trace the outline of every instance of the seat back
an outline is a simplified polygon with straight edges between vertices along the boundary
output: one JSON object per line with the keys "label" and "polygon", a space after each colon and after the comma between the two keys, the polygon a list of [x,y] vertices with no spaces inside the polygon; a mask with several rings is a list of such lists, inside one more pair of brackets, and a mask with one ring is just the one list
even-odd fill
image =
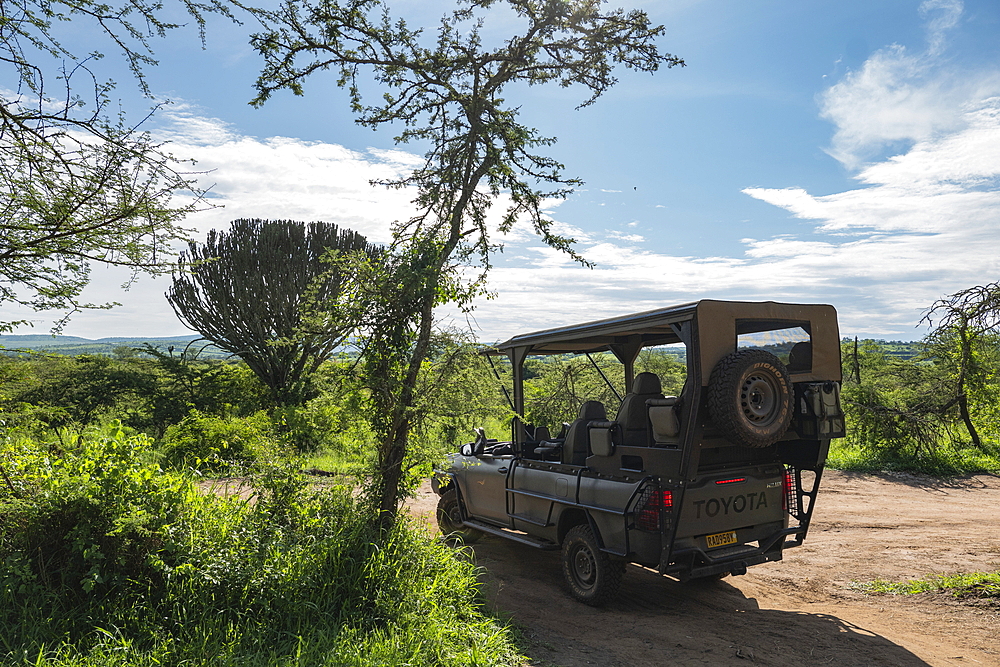
{"label": "seat back", "polygon": [[656,374],[644,371],[636,376],[630,393],[625,396],[619,409],[616,420],[621,426],[622,444],[626,446],[647,446],[648,424],[646,401],[650,399],[663,399],[660,380]]}
{"label": "seat back", "polygon": [[787,370],[791,373],[807,372],[811,370],[812,362],[812,346],[810,342],[799,342],[791,347],[789,354],[789,361],[787,365]]}
{"label": "seat back", "polygon": [[577,465],[584,465],[589,452],[589,436],[587,424],[591,421],[608,419],[604,405],[598,401],[585,401],[581,407],[577,419],[570,424],[562,450],[562,463]]}

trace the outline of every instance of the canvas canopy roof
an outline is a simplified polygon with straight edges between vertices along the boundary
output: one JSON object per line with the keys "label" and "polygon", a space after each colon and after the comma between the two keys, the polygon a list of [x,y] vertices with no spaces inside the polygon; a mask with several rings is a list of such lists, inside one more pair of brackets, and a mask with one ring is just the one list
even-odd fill
{"label": "canvas canopy roof", "polygon": [[751,302],[703,300],[695,302],[516,336],[493,347],[490,353],[506,355],[518,360],[527,355],[573,353],[613,352],[631,372],[632,362],[640,348],[682,342],[688,343],[689,362],[697,360],[703,385],[707,384],[710,371],[719,360],[736,349],[739,335],[771,330],[784,326],[799,326],[809,332],[812,344],[812,372],[800,374],[795,381],[822,380],[841,380],[839,333],[834,306],[819,304],[793,304],[773,302]]}

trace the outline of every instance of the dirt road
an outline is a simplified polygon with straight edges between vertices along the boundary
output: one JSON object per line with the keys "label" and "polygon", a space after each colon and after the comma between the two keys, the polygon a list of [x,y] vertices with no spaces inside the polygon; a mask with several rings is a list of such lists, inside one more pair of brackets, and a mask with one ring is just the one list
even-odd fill
{"label": "dirt road", "polygon": [[[777,666],[1000,665],[1000,608],[963,604],[940,595],[902,596],[869,596],[851,589],[851,581],[901,580],[929,574],[1000,570],[1000,477],[980,476],[948,482],[909,476],[873,476],[829,471],[825,474],[809,537],[803,546],[785,552],[785,561],[752,567],[747,575],[707,584],[682,584],[635,566],[628,567],[618,602],[600,610],[574,602],[563,585],[558,552],[542,552],[492,536],[475,545],[475,561],[485,569],[484,578],[490,602],[525,633],[531,666],[551,666],[772,665]],[[413,513],[432,518],[436,498],[426,486],[410,507]]]}

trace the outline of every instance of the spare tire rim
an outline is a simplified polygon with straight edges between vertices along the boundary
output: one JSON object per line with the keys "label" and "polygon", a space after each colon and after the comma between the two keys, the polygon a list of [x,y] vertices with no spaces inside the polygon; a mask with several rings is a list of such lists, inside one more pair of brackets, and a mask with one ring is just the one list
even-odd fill
{"label": "spare tire rim", "polygon": [[741,408],[746,418],[755,425],[762,426],[766,425],[774,419],[778,411],[778,389],[770,378],[762,375],[751,375],[746,378],[742,384],[740,396]]}

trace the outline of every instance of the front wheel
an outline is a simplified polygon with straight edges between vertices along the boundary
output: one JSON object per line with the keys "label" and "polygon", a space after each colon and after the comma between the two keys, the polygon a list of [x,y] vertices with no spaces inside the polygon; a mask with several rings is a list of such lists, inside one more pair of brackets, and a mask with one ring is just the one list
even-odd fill
{"label": "front wheel", "polygon": [[481,532],[463,525],[462,515],[457,492],[454,486],[442,494],[439,500],[436,513],[438,525],[445,538],[451,541],[472,544],[482,536]]}
{"label": "front wheel", "polygon": [[622,561],[612,560],[608,555],[600,550],[598,542],[591,528],[586,525],[577,525],[569,531],[563,543],[562,562],[564,576],[574,597],[583,603],[593,606],[601,606],[611,601],[617,594],[626,564]]}

